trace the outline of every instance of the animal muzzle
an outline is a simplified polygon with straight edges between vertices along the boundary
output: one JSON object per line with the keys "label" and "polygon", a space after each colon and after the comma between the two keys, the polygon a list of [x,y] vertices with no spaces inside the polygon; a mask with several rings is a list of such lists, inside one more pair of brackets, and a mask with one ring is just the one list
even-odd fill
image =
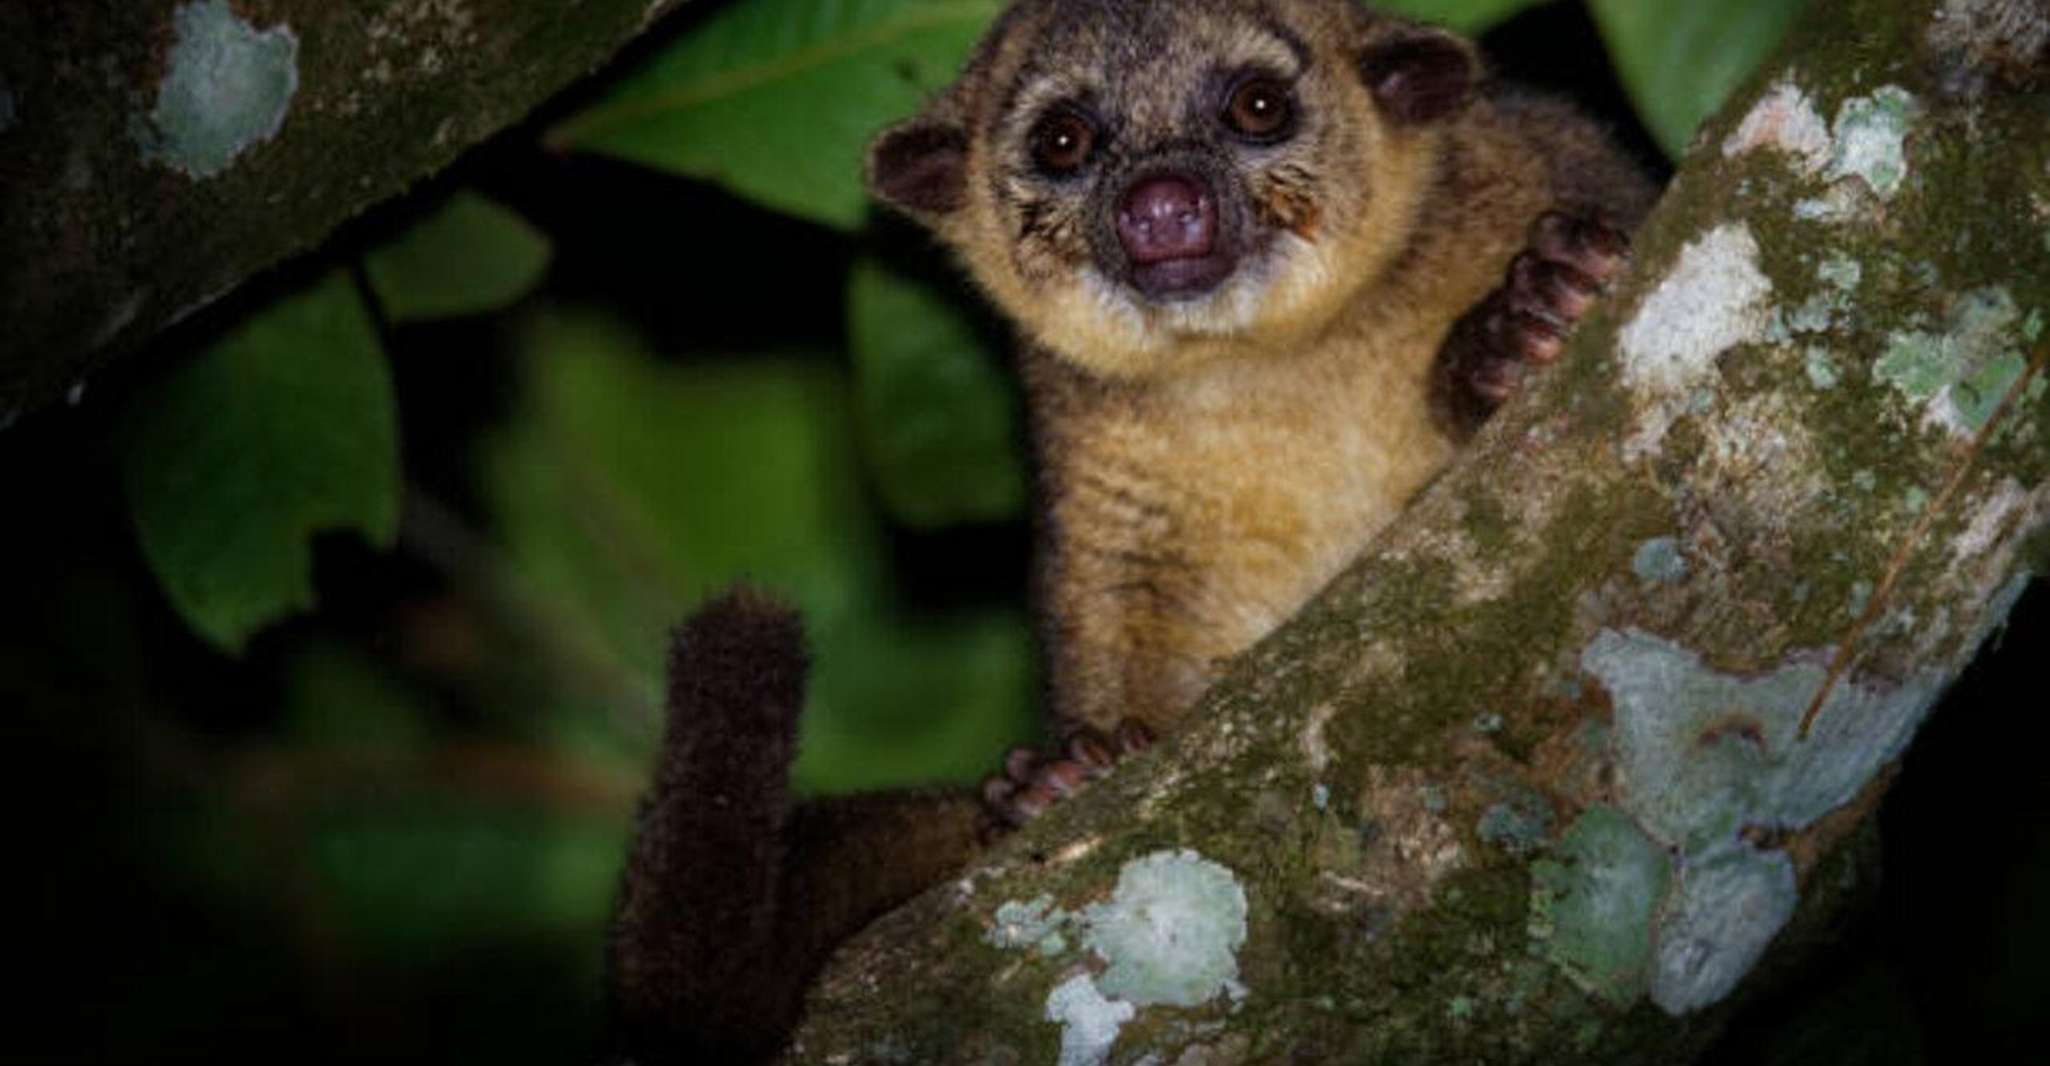
{"label": "animal muzzle", "polygon": [[1198,165],[1172,164],[1144,168],[1122,182],[1109,223],[1125,263],[1124,275],[1131,286],[1148,299],[1169,301],[1201,297],[1217,287],[1233,271],[1238,258],[1230,238],[1230,215],[1220,200],[1218,185]]}

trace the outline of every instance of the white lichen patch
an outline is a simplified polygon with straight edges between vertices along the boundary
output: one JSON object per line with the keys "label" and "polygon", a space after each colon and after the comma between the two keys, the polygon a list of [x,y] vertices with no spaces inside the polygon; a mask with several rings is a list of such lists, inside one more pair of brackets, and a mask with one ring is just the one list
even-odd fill
{"label": "white lichen patch", "polygon": [[1779,668],[1749,677],[1711,670],[1692,651],[1640,630],[1602,630],[1583,652],[1581,665],[1607,687],[1615,711],[1611,740],[1621,809],[1590,808],[1555,845],[1556,856],[1533,864],[1531,947],[1588,989],[1624,1005],[1646,991],[1657,1005],[1677,1016],[1719,1002],[1742,980],[1791,917],[1798,901],[1794,863],[1786,853],[1755,848],[1746,829],[1800,829],[1854,798],[1886,763],[1898,756],[1942,688],[1940,671],[1928,671],[1899,684],[1861,684],[1843,678],[1831,689],[1809,738],[1798,737],[1800,720],[1828,674],[1826,652],[1796,652]]}
{"label": "white lichen patch", "polygon": [[1834,388],[1841,380],[1842,372],[1832,352],[1824,346],[1812,345],[1805,350],[1803,366],[1810,383],[1819,389],[1826,390]]}
{"label": "white lichen patch", "polygon": [[1890,200],[1907,181],[1910,171],[1905,145],[1921,106],[1913,95],[1896,85],[1885,85],[1868,94],[1845,99],[1839,106],[1833,123],[1825,124],[1812,98],[1787,76],[1775,82],[1724,140],[1721,151],[1727,159],[1768,148],[1786,156],[1795,174],[1834,183],[1822,196],[1805,198],[1795,205],[1796,217],[1810,221],[1842,222],[1859,215],[1860,196],[1842,181],[1855,176],[1881,201]]}
{"label": "white lichen patch", "polygon": [[1136,1014],[1134,1004],[1107,999],[1087,974],[1070,977],[1049,993],[1045,1007],[1045,1018],[1063,1026],[1058,1066],[1100,1066],[1107,1061],[1122,1026]]}
{"label": "white lichen patch", "polygon": [[1043,895],[1028,902],[1008,901],[1000,905],[994,916],[994,924],[985,935],[985,941],[998,948],[1011,949],[1029,946],[1036,948],[1042,955],[1053,956],[1067,949],[1067,941],[1061,929],[1073,918],[1069,913],[1055,906],[1052,897]]}
{"label": "white lichen patch", "polygon": [[1759,339],[1768,323],[1772,285],[1758,267],[1759,247],[1749,228],[1740,222],[1721,225],[1683,247],[1673,267],[1640,305],[1618,336],[1623,384],[1640,394],[1639,425],[1625,442],[1625,457],[1633,460],[1656,446],[1686,403],[1689,393],[1709,377],[1717,357],[1734,346]]}
{"label": "white lichen patch", "polygon": [[1847,295],[1856,291],[1862,279],[1862,266],[1858,261],[1839,252],[1831,252],[1817,267],[1818,279]]}
{"label": "white lichen patch", "polygon": [[1797,737],[1801,719],[1828,675],[1828,651],[1796,652],[1779,668],[1752,677],[1710,670],[1693,651],[1639,630],[1602,630],[1583,652],[1582,667],[1605,684],[1615,708],[1613,738],[1623,806],[1656,837],[1691,854],[1717,846],[1747,826],[1799,829],[1854,798],[1878,770],[1902,752],[1943,686],[1940,672],[1926,671],[1898,684],[1861,684],[1845,676],[1832,687],[1807,739]]}
{"label": "white lichen patch", "polygon": [[1837,223],[1856,217],[1860,209],[1861,199],[1857,191],[1847,184],[1837,184],[1829,187],[1820,196],[1804,198],[1793,205],[1792,214],[1798,220]]}
{"label": "white lichen patch", "polygon": [[1908,178],[1909,167],[1905,152],[1905,141],[1920,107],[1913,95],[1896,85],[1884,85],[1870,94],[1847,99],[1840,105],[1833,127],[1834,137],[1833,150],[1826,175],[1831,181],[1853,176],[1860,178],[1883,200],[1891,200]]}
{"label": "white lichen patch", "polygon": [[1247,897],[1233,871],[1190,850],[1158,851],[1124,863],[1111,900],[1085,908],[1083,941],[1109,964],[1098,980],[1104,993],[1138,1006],[1165,1004],[1187,1007],[1197,1006],[1227,991],[1238,975],[1236,954],[1247,934]]}
{"label": "white lichen patch", "polygon": [[143,156],[198,179],[221,173],[245,150],[278,134],[298,85],[297,38],[284,24],[262,31],[237,16],[226,0],[197,0],[179,7],[174,16],[175,40],[169,52],[154,108],[146,120],[137,119],[133,133]]}
{"label": "white lichen patch", "polygon": [[1799,334],[1827,334],[1833,330],[1833,315],[1842,299],[1839,293],[1817,292],[1794,308],[1776,314],[1770,330],[1770,339],[1777,343],[1786,343]]}
{"label": "white lichen patch", "polygon": [[1731,992],[1794,913],[1798,895],[1794,864],[1784,852],[1762,852],[1735,841],[1684,862],[1661,915],[1649,988],[1650,998],[1670,1014],[1682,1015],[1717,1003]]}
{"label": "white lichen patch", "polygon": [[[2024,321],[2012,294],[2004,287],[1994,286],[1968,291],[1953,301],[1940,330],[1898,330],[1888,335],[1886,348],[1873,366],[1873,375],[1924,409],[1923,425],[1932,425],[1962,438],[1979,431],[2028,367],[2023,351]],[[2043,384],[2039,378],[2030,388],[2039,390]]]}
{"label": "white lichen patch", "polygon": [[1684,580],[1690,570],[1678,540],[1670,535],[1648,539],[1640,543],[1633,555],[1632,570],[1642,581],[1663,583],[1674,583]]}
{"label": "white lichen patch", "polygon": [[1724,142],[1722,148],[1725,157],[1732,157],[1763,148],[1771,148],[1789,154],[1802,172],[1812,175],[1820,173],[1833,157],[1833,146],[1827,126],[1807,95],[1789,78],[1781,78],[1756,104]]}
{"label": "white lichen patch", "polygon": [[1614,808],[1597,805],[1580,814],[1561,836],[1552,856],[1532,863],[1528,923],[1532,951],[1551,962],[1579,986],[1615,1005],[1628,1005],[1645,992],[1653,946],[1653,922],[1660,902],[1670,888],[1671,864],[1666,851],[1646,836],[1633,820]]}

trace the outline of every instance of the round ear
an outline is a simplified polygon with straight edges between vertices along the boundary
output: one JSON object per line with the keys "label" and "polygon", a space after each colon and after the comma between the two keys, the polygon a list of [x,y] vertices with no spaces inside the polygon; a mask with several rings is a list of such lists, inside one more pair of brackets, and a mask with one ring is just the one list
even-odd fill
{"label": "round ear", "polygon": [[1446,31],[1415,24],[1390,21],[1377,25],[1358,54],[1357,70],[1385,116],[1398,125],[1430,122],[1456,114],[1469,100],[1482,76],[1478,55],[1470,42]]}
{"label": "round ear", "polygon": [[866,170],[867,186],[878,200],[913,217],[927,221],[950,213],[962,206],[966,198],[968,140],[965,130],[955,123],[924,114],[884,130],[869,146]]}

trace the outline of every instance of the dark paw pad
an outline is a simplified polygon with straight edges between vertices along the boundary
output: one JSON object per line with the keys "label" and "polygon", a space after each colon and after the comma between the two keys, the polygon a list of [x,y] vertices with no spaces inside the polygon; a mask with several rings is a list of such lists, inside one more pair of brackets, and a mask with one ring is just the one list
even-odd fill
{"label": "dark paw pad", "polygon": [[1156,739],[1150,728],[1133,719],[1125,719],[1108,735],[1085,725],[1071,732],[1054,757],[1030,748],[1015,748],[1006,756],[1002,772],[986,778],[981,787],[982,800],[998,831],[1019,827],[1108,772],[1122,757],[1147,749]]}
{"label": "dark paw pad", "polygon": [[1467,393],[1468,404],[1484,411],[1498,405],[1518,387],[1526,365],[1545,365],[1556,359],[1572,329],[1628,259],[1628,239],[1605,215],[1583,218],[1554,211],[1540,216],[1530,229],[1527,247],[1512,260],[1502,285],[1455,327],[1449,361],[1449,370]]}

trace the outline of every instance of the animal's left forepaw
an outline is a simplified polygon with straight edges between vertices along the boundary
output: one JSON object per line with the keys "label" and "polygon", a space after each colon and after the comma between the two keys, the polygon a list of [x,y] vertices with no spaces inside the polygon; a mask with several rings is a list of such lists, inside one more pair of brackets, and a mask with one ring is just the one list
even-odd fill
{"label": "animal's left forepaw", "polygon": [[1448,339],[1445,368],[1456,408],[1485,415],[1515,391],[1527,366],[1548,364],[1558,357],[1571,330],[1628,258],[1628,236],[1603,212],[1586,218],[1552,210],[1540,216],[1531,226],[1527,247],[1510,262],[1503,284],[1459,321]]}

